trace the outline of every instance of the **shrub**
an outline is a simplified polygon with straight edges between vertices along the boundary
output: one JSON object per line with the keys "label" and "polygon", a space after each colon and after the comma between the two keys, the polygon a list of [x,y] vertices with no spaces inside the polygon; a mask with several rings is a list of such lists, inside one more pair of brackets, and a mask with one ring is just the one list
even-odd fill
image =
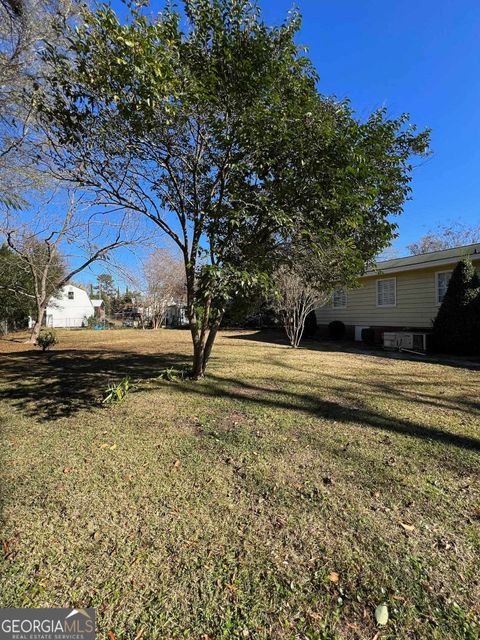
{"label": "shrub", "polygon": [[371,328],[363,328],[361,332],[361,338],[363,343],[367,345],[373,346],[375,343],[375,329]]}
{"label": "shrub", "polygon": [[88,316],[90,317],[85,317],[84,321],[81,325],[89,329],[94,329],[97,324],[99,324],[99,320],[94,316]]}
{"label": "shrub", "polygon": [[317,322],[316,315],[315,311],[311,311],[307,316],[305,322],[303,336],[305,338],[311,338],[315,337],[318,327]]}
{"label": "shrub", "polygon": [[329,323],[328,328],[330,338],[334,340],[338,340],[342,339],[345,335],[346,328],[344,323],[340,321],[336,320]]}
{"label": "shrub", "polygon": [[453,272],[443,301],[433,324],[434,343],[435,349],[442,352],[460,355],[472,355],[480,353],[480,281],[471,262],[467,258],[458,263]]}
{"label": "shrub", "polygon": [[37,346],[41,347],[42,351],[44,352],[52,346],[58,344],[58,340],[55,331],[51,330],[42,331],[39,335],[36,341]]}

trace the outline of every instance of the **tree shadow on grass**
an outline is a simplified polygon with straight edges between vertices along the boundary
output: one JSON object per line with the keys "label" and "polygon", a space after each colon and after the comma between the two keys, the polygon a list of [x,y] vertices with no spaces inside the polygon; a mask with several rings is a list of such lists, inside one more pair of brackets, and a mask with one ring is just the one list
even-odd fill
{"label": "tree shadow on grass", "polygon": [[[128,374],[133,382],[156,378],[162,369],[169,367],[180,367],[187,364],[187,357],[176,353],[148,354],[129,352],[119,352],[64,350],[43,354],[39,352],[27,351],[8,353],[3,356],[0,366],[0,401],[7,401],[25,414],[40,420],[50,421],[70,416],[79,411],[98,406],[103,393],[109,382],[118,381]],[[335,389],[336,400],[322,398],[322,389],[301,392],[264,385],[251,384],[243,380],[223,377],[212,373],[204,380],[195,384],[188,384],[188,388],[181,384],[171,385],[172,394],[196,394],[214,398],[219,396],[253,406],[291,411],[306,415],[344,423],[354,423],[359,425],[480,452],[480,439],[430,427],[415,421],[383,413],[358,400],[358,394],[353,394],[347,379],[344,390]],[[396,393],[395,389],[387,385],[376,391],[391,395]],[[422,408],[422,399],[415,398],[419,415]],[[431,398],[427,398],[423,409],[428,410]]]}
{"label": "tree shadow on grass", "polygon": [[[272,408],[298,412],[307,415],[342,423],[353,423],[389,432],[413,437],[422,440],[441,443],[480,452],[480,439],[426,426],[417,422],[403,418],[384,414],[377,410],[364,406],[354,406],[347,395],[337,401],[323,399],[319,393],[299,393],[270,387],[251,384],[244,381],[221,377],[217,375],[211,375],[199,385],[190,385],[187,393],[216,397],[223,397],[264,408]],[[181,386],[175,388],[175,392],[182,392]]]}
{"label": "tree shadow on grass", "polygon": [[130,352],[119,352],[64,350],[56,350],[46,353],[35,351],[24,351],[3,354],[0,363],[0,401],[7,401],[30,417],[48,421],[70,416],[79,411],[94,406],[99,406],[104,391],[111,382],[118,382],[126,376],[133,382],[139,379],[149,379],[157,377],[165,367],[182,367],[188,364],[186,357],[173,353],[164,353],[156,355]]}

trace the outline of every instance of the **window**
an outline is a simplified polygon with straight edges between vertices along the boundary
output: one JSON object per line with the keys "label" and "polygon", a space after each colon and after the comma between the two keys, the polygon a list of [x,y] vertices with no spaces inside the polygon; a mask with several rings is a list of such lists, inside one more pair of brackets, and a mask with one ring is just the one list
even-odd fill
{"label": "window", "polygon": [[385,279],[377,280],[377,306],[382,307],[392,307],[396,306],[396,278]]}
{"label": "window", "polygon": [[345,290],[341,288],[336,288],[333,293],[333,308],[347,308],[347,294]]}
{"label": "window", "polygon": [[436,272],[436,301],[437,305],[441,304],[443,300],[448,287],[448,285],[452,272],[453,271],[448,271],[444,272]]}
{"label": "window", "polygon": [[69,291],[68,294],[68,298],[69,300],[73,300],[74,298],[74,291]]}

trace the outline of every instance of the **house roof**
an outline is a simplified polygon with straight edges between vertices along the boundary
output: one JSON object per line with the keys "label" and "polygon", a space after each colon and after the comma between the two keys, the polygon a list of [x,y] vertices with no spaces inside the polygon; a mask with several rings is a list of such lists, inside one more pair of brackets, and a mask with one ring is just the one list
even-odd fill
{"label": "house roof", "polygon": [[377,262],[375,268],[369,270],[365,273],[364,277],[375,275],[379,273],[386,274],[419,269],[441,267],[455,264],[463,258],[469,257],[473,260],[480,260],[480,243],[476,243],[459,247],[416,255],[382,261]]}
{"label": "house roof", "polygon": [[94,308],[96,307],[100,307],[103,305],[104,301],[101,299],[91,299],[91,302]]}

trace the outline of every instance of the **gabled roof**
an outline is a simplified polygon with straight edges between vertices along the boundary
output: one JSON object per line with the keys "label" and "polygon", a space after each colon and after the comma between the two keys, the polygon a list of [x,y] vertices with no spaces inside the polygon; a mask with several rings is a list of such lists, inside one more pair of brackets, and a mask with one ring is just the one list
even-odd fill
{"label": "gabled roof", "polygon": [[101,299],[96,299],[90,298],[91,302],[94,308],[99,307],[101,307],[104,303],[105,302]]}
{"label": "gabled roof", "polygon": [[477,243],[458,247],[416,255],[376,262],[376,268],[368,270],[365,274],[365,276],[377,275],[379,273],[385,274],[420,269],[441,267],[455,264],[462,259],[466,257],[480,261],[480,243]]}

